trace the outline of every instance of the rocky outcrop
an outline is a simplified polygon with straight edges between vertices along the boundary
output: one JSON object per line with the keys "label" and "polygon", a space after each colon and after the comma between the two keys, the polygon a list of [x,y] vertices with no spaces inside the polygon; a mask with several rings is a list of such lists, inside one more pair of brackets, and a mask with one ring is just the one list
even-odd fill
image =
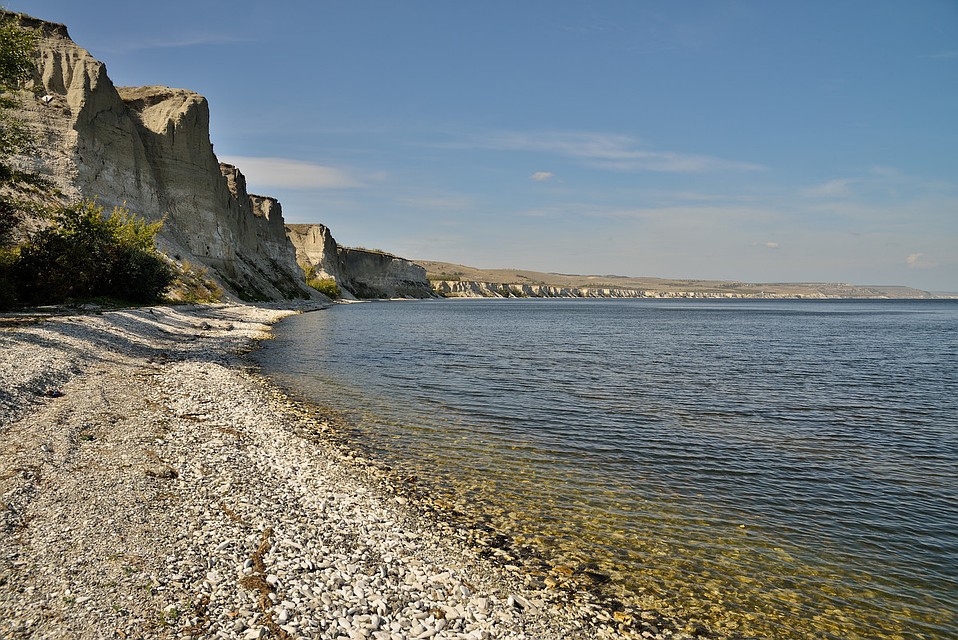
{"label": "rocky outcrop", "polygon": [[296,250],[297,259],[301,265],[312,266],[320,277],[334,279],[342,290],[358,298],[397,298],[401,297],[422,298],[436,297],[426,277],[424,268],[410,261],[387,253],[367,250],[339,247],[327,227],[320,224],[294,224],[286,226],[288,236]]}
{"label": "rocky outcrop", "polygon": [[116,88],[107,75],[105,66],[71,40],[64,26],[21,17],[24,26],[37,29],[42,33],[34,85],[21,92],[21,118],[34,130],[41,145],[37,154],[17,160],[21,166],[48,176],[67,198],[96,198],[108,208],[120,204],[150,220],[166,220],[157,242],[169,256],[205,265],[234,294],[246,300],[275,300],[318,296],[306,285],[286,235],[278,201],[249,195],[241,171],[217,161],[209,136],[209,105],[204,97],[187,90],[164,87]]}

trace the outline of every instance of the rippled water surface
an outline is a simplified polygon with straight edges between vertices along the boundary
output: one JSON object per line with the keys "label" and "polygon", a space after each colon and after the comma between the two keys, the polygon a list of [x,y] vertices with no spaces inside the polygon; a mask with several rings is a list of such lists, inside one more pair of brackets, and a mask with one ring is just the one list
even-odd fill
{"label": "rippled water surface", "polygon": [[459,300],[349,305],[287,319],[257,356],[269,376],[323,405],[346,410],[362,442],[392,464],[424,478],[436,491],[520,540],[540,545],[557,564],[595,563],[612,576],[619,596],[726,634],[768,638],[958,638],[958,304],[948,301],[837,301]]}

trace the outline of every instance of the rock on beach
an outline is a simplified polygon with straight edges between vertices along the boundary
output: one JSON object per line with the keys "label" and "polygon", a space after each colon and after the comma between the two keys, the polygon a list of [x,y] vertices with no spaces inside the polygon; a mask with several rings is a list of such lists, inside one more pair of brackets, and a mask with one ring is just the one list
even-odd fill
{"label": "rock on beach", "polygon": [[0,638],[295,638],[400,640],[410,638],[535,638],[550,639],[650,637],[611,623],[596,608],[572,594],[548,589],[526,590],[521,576],[488,562],[466,546],[439,533],[434,521],[385,490],[381,473],[322,437],[317,417],[250,370],[241,354],[268,334],[269,325],[294,311],[239,305],[155,307],[0,324]]}

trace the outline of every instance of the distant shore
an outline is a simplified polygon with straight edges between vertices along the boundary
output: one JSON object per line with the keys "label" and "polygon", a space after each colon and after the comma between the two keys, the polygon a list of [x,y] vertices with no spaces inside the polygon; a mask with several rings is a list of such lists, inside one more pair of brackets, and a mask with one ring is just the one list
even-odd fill
{"label": "distant shore", "polygon": [[803,299],[948,299],[958,297],[958,293],[935,293],[901,285],[864,285],[836,282],[752,282],[679,278],[639,277],[616,275],[580,275],[513,269],[481,269],[457,264],[425,260],[413,261],[424,269],[434,290],[444,295],[456,297],[539,297],[632,298]]}
{"label": "distant shore", "polygon": [[642,617],[606,610],[589,593],[525,588],[520,567],[503,567],[487,560],[403,494],[387,470],[324,437],[331,425],[315,409],[293,400],[251,371],[241,355],[267,336],[271,324],[296,311],[236,305],[150,308],[37,318],[5,316],[0,324],[0,551],[0,637],[64,637],[377,638],[688,638],[683,633],[657,629],[651,637]]}

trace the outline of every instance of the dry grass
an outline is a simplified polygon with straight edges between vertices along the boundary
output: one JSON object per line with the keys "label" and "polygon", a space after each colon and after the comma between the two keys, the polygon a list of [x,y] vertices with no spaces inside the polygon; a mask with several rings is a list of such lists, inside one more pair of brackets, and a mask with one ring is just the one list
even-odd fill
{"label": "dry grass", "polygon": [[215,430],[221,433],[231,435],[239,439],[244,439],[244,434],[236,429],[228,427],[216,427]]}
{"label": "dry grass", "polygon": [[244,526],[250,526],[250,523],[245,520],[229,507],[223,503],[220,503],[220,508],[227,516],[231,520],[235,522]]}
{"label": "dry grass", "polygon": [[271,539],[274,533],[272,528],[267,528],[262,532],[259,545],[251,556],[253,567],[253,573],[240,579],[239,584],[251,592],[259,594],[258,602],[262,615],[261,624],[266,627],[270,636],[284,640],[292,637],[275,622],[272,608],[273,602],[268,596],[276,590],[266,579],[267,573],[264,560],[264,556],[272,547]]}

